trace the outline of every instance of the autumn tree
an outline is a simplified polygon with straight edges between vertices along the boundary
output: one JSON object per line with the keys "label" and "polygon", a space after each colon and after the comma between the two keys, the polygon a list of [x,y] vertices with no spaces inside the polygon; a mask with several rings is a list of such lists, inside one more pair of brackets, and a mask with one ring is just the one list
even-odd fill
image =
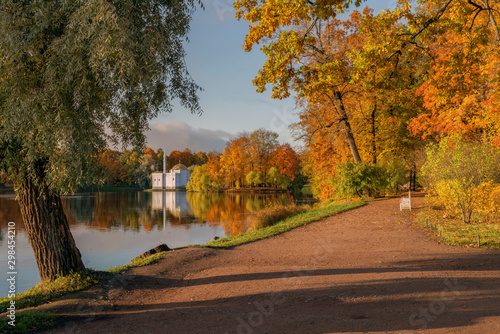
{"label": "autumn tree", "polygon": [[198,87],[186,72],[183,43],[189,30],[189,23],[197,2],[193,0],[169,1],[156,0],[134,1],[129,0],[113,1],[66,0],[56,1],[23,1],[5,0],[0,3],[0,166],[14,185],[27,234],[36,258],[42,282],[85,268],[71,233],[61,203],[60,194],[73,191],[81,181],[96,179],[98,165],[97,158],[109,141],[143,147],[145,130],[149,120],[161,111],[171,111],[170,99],[179,98],[182,104],[193,112],[200,112],[197,95]]}
{"label": "autumn tree", "polygon": [[221,158],[222,154],[218,154],[220,155],[212,155],[208,160],[206,164],[206,171],[210,178],[214,186],[214,189],[219,189],[223,187],[224,181],[225,179],[223,171],[221,164]]}
{"label": "autumn tree", "polygon": [[235,186],[237,188],[244,184],[244,179],[247,172],[251,169],[253,164],[250,161],[250,153],[248,150],[250,144],[250,140],[245,134],[229,141],[221,157],[221,161],[222,171],[225,176],[225,183],[231,186]]}
{"label": "autumn tree", "polygon": [[288,177],[292,181],[293,181],[297,172],[298,166],[299,158],[297,154],[288,143],[279,146],[275,151],[273,155],[275,160],[273,164],[277,169],[283,177]]}
{"label": "autumn tree", "polygon": [[[485,141],[494,141],[500,146],[500,88],[499,84],[500,74],[499,61],[500,43],[499,32],[500,6],[499,2],[481,1],[454,1],[443,3],[440,8],[442,15],[429,27],[427,32],[417,41],[425,46],[427,53],[432,56],[432,67],[429,69],[427,79],[416,93],[423,97],[426,111],[412,121],[410,128],[414,134],[423,137],[440,138],[448,135],[459,134],[465,135],[470,140],[480,138]],[[425,18],[436,17],[436,6],[424,5],[422,9]],[[413,27],[421,23],[417,21]]]}
{"label": "autumn tree", "polygon": [[[267,56],[267,60],[253,82],[258,88],[258,92],[263,92],[268,84],[273,86],[272,97],[280,99],[290,96],[290,90],[296,91],[298,97],[307,99],[309,103],[314,104],[321,100],[327,100],[337,115],[336,119],[325,127],[338,126],[344,134],[354,160],[360,163],[361,159],[356,141],[353,135],[348,111],[345,105],[345,95],[349,94],[353,76],[353,64],[348,57],[349,48],[357,47],[359,35],[354,33],[360,15],[354,16],[351,20],[341,21],[334,17],[348,8],[352,1],[328,1],[312,2],[303,0],[299,1],[261,2],[243,0],[234,2],[238,19],[244,19],[251,23],[249,33],[246,37],[244,49],[250,52],[255,44],[263,43],[262,52]],[[355,4],[361,4],[359,0]]]}
{"label": "autumn tree", "polygon": [[186,148],[183,151],[175,150],[172,151],[169,155],[167,159],[167,170],[173,169],[172,168],[172,167],[178,164],[182,164],[188,167],[192,166],[194,163],[194,157],[190,149]]}
{"label": "autumn tree", "polygon": [[120,161],[126,172],[127,182],[128,185],[136,184],[136,177],[135,173],[141,164],[140,160],[141,156],[139,154],[136,150],[129,150],[127,149],[122,152],[121,158],[120,156]]}
{"label": "autumn tree", "polygon": [[270,167],[273,161],[273,155],[275,151],[279,146],[278,137],[279,135],[275,132],[263,129],[258,129],[250,134],[248,138],[248,145],[247,149],[251,159],[253,166],[253,170],[258,173],[259,172],[265,175]]}
{"label": "autumn tree", "polygon": [[127,173],[124,167],[121,162],[121,152],[116,151],[108,149],[100,154],[100,164],[105,174],[106,182],[111,185],[119,185],[127,183]]}
{"label": "autumn tree", "polygon": [[[499,138],[498,99],[499,70],[498,66],[499,30],[498,24],[500,4],[496,2],[477,0],[418,1],[400,0],[396,8],[384,11],[371,20],[371,29],[367,28],[365,33],[378,36],[378,41],[364,48],[364,59],[373,57],[391,64],[390,75],[398,73],[405,64],[412,63],[414,72],[419,73],[424,80],[417,82],[417,98],[423,99],[423,109],[411,120],[409,128],[413,134],[422,138],[440,139],[451,134],[460,133],[472,139],[482,136],[486,140],[495,140]],[[393,96],[398,96],[402,85],[395,85],[397,91]]]}

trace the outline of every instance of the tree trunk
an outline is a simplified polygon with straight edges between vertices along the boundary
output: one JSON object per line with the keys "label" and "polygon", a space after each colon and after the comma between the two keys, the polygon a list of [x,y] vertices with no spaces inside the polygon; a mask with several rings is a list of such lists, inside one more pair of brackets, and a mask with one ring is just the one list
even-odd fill
{"label": "tree trunk", "polygon": [[416,167],[414,163],[413,163],[411,168],[410,171],[410,190],[412,191],[416,191]]}
{"label": "tree trunk", "polygon": [[353,157],[354,161],[359,163],[362,162],[359,153],[352,131],[347,114],[343,101],[341,92],[336,91],[335,94],[335,99],[339,102],[338,107],[340,119],[339,121],[343,131],[345,132],[348,143]]}
{"label": "tree trunk", "polygon": [[377,106],[376,101],[373,110],[372,108],[371,119],[371,136],[372,136],[371,140],[372,158],[372,162],[373,164],[377,164],[377,157],[376,136],[376,116]]}
{"label": "tree trunk", "polygon": [[25,228],[36,259],[40,275],[42,281],[52,280],[60,276],[64,276],[73,272],[77,272],[85,269],[80,253],[71,234],[66,216],[63,210],[61,200],[59,194],[52,194],[47,190],[34,184],[32,180],[28,179],[16,191],[18,197],[20,210],[22,215]]}

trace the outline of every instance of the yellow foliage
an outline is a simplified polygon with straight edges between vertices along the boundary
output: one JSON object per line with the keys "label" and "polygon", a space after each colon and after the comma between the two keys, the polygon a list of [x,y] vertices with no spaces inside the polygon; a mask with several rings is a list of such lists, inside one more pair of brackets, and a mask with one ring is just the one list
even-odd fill
{"label": "yellow foliage", "polygon": [[[491,182],[485,182],[471,190],[472,192],[473,204],[474,212],[480,216],[482,221],[491,223],[500,221],[500,184]],[[455,216],[460,214],[459,197],[461,195],[453,183],[458,181],[449,181],[441,181],[436,184],[433,189],[436,196],[433,201],[434,205],[446,207],[447,215]]]}
{"label": "yellow foliage", "polygon": [[484,183],[479,186],[478,189],[476,204],[476,212],[480,215],[483,222],[496,222],[500,221],[500,185],[492,182],[487,182],[489,183]]}

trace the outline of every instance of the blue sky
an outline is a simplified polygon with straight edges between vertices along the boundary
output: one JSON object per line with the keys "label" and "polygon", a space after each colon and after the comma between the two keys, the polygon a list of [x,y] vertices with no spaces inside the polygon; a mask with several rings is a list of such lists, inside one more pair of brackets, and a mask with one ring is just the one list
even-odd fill
{"label": "blue sky", "polygon": [[[161,147],[168,152],[188,148],[194,151],[222,151],[227,140],[244,131],[250,132],[262,128],[277,132],[282,143],[288,142],[293,145],[297,145],[289,133],[288,126],[296,120],[294,99],[278,100],[271,99],[269,92],[257,93],[252,81],[266,59],[257,46],[251,53],[243,51],[242,47],[249,25],[246,21],[237,21],[231,0],[203,0],[205,10],[199,10],[194,14],[189,35],[189,43],[184,44],[187,53],[186,61],[190,74],[205,91],[199,93],[200,102],[204,112],[201,116],[193,115],[176,103],[173,113],[165,113],[150,122],[151,131],[147,131],[148,146],[156,150]],[[388,7],[393,7],[397,0],[370,0],[362,4],[374,8],[376,12]]]}

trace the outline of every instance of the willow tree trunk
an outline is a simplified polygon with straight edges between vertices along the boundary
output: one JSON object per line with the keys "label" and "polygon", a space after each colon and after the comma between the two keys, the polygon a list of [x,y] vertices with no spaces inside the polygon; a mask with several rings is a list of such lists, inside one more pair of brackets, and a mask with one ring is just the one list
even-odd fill
{"label": "willow tree trunk", "polygon": [[42,281],[52,280],[65,275],[86,269],[81,259],[81,255],[72,236],[67,219],[62,207],[62,203],[59,195],[50,193],[43,188],[34,184],[33,181],[28,179],[24,184],[18,187],[17,194],[20,208],[25,228],[36,259],[40,275]]}

